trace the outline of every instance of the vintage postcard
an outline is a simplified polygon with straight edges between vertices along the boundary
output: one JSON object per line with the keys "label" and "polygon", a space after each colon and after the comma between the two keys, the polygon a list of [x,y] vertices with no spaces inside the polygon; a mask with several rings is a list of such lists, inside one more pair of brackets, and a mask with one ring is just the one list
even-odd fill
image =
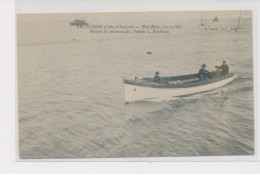
{"label": "vintage postcard", "polygon": [[245,10],[204,11],[132,12],[23,14],[17,15],[18,131],[18,151],[20,159],[60,159],[105,158],[162,157],[233,156],[255,156],[254,92],[253,83],[253,50],[252,11]]}

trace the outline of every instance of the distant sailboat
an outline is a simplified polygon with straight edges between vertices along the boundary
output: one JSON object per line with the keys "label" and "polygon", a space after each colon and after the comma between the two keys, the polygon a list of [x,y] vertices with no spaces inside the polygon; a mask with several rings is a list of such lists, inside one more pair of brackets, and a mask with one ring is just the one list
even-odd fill
{"label": "distant sailboat", "polygon": [[213,20],[213,22],[219,22],[218,17],[217,19],[217,15]]}
{"label": "distant sailboat", "polygon": [[237,28],[235,28],[235,31],[238,32],[243,32],[244,30],[244,29],[240,27],[241,14],[241,10],[240,13],[240,15],[239,16]]}
{"label": "distant sailboat", "polygon": [[201,22],[199,27],[204,27],[207,26],[203,24],[202,20],[202,16],[203,14],[201,12]]}

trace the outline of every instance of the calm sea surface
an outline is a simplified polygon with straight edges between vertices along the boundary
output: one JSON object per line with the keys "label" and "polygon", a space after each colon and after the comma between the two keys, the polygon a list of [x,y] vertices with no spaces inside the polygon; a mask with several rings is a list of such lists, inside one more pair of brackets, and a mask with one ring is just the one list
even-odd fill
{"label": "calm sea surface", "polygon": [[[19,150],[21,158],[67,158],[112,157],[204,156],[235,155],[254,155],[254,127],[253,70],[252,28],[251,19],[242,19],[241,25],[246,31],[239,33],[231,31],[199,31],[199,20],[176,20],[172,22],[160,20],[146,21],[136,19],[135,24],[181,24],[184,28],[169,34],[115,34],[111,35],[99,34],[90,34],[88,29],[79,29],[69,26],[69,21],[65,20],[49,19],[48,21],[34,20],[18,17],[17,28],[18,40],[17,44],[18,82]],[[159,71],[161,76],[169,76],[197,73],[201,64],[205,63],[208,70],[213,70],[215,65],[220,65],[226,59],[231,71],[237,76],[233,82],[223,87],[207,93],[175,99],[165,102],[138,102],[125,105],[123,77],[152,77],[155,71]],[[89,22],[93,24],[129,24],[134,23],[123,20],[117,21],[108,19],[102,20],[98,18]],[[223,19],[215,26],[226,27],[235,27],[238,19]],[[146,51],[151,51],[152,55],[147,55]]]}

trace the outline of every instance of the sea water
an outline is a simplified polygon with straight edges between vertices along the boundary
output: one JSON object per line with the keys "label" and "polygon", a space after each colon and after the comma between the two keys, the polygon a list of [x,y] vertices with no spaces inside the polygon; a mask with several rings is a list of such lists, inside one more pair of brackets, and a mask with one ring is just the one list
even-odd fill
{"label": "sea water", "polygon": [[[109,24],[113,25],[150,24],[160,25],[167,24],[180,24],[183,28],[169,33],[147,34],[108,34],[90,33],[89,29],[72,27],[68,23],[76,16],[72,14],[61,15],[42,15],[40,19],[37,15],[18,15],[17,28],[18,101],[19,153],[21,158],[68,158],[123,157],[151,157],[200,156],[254,155],[254,114],[252,28],[251,18],[242,19],[240,25],[244,28],[245,32],[223,31],[204,31],[199,29],[200,19],[181,19],[175,18],[172,22],[168,19],[146,19],[108,18],[111,16],[97,15],[85,20],[92,24]],[[213,70],[215,65],[221,65],[223,60],[227,61],[231,71],[236,77],[232,83],[211,92],[173,99],[168,101],[150,102],[145,101],[125,104],[123,77],[153,77],[155,71],[159,71],[161,76],[170,76],[197,73],[201,65],[205,63],[209,71]],[[222,27],[235,27],[238,19],[228,18],[221,20],[217,26]]]}

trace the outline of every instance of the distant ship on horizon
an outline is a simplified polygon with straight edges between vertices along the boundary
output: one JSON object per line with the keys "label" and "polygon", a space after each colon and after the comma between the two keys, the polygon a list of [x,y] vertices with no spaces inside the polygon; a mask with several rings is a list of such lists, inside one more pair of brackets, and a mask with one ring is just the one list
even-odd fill
{"label": "distant ship on horizon", "polygon": [[70,22],[71,27],[72,26],[76,26],[78,28],[83,28],[89,24],[86,22],[85,23],[85,19],[79,20],[81,19],[77,19],[72,22]]}

